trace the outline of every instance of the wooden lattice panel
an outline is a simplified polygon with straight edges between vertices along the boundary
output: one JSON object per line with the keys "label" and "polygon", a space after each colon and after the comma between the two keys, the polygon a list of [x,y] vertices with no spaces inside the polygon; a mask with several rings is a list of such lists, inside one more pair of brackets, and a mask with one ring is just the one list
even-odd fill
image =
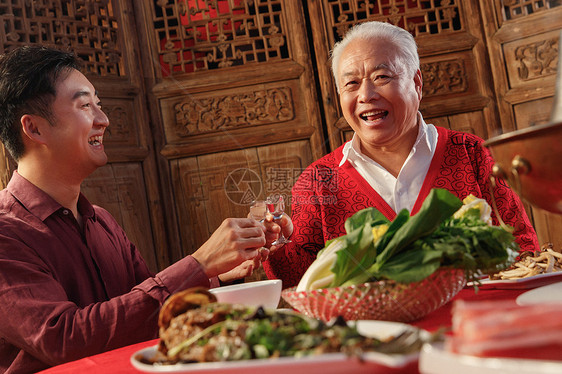
{"label": "wooden lattice panel", "polygon": [[290,58],[286,35],[287,26],[283,10],[283,0],[156,0],[154,4],[154,28],[159,42],[158,55],[164,76],[177,73],[187,73],[196,71],[218,69],[227,67],[280,60]]}
{"label": "wooden lattice panel", "polygon": [[461,11],[461,0],[455,0],[350,0],[324,0],[327,11],[327,18],[332,25],[334,41],[341,39],[348,29],[356,23],[369,20],[388,22],[401,27],[411,32],[414,36],[455,32],[463,30],[462,20],[459,15]]}
{"label": "wooden lattice panel", "polygon": [[508,21],[518,19],[562,5],[562,0],[496,0],[497,13],[501,15],[500,19],[503,21]]}
{"label": "wooden lattice panel", "polygon": [[118,41],[118,27],[111,1],[107,0],[1,0],[0,5],[0,23],[4,26],[0,30],[0,50],[10,50],[18,46],[29,44],[39,44],[74,51],[84,60],[86,69],[91,73],[103,76],[125,76],[122,66],[122,57]]}

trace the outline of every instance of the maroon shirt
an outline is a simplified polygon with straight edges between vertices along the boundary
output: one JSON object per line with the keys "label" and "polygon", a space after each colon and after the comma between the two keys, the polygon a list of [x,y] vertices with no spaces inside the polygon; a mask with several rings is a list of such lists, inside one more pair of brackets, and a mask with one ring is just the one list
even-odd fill
{"label": "maroon shirt", "polygon": [[16,172],[7,187],[0,192],[0,372],[33,372],[55,365],[141,341],[157,337],[157,318],[160,306],[171,293],[193,286],[209,286],[209,280],[198,263],[190,255],[154,276],[150,272],[138,251],[112,216],[104,209],[91,205],[82,194],[78,200],[78,209],[83,218],[84,228],[82,233],[72,213]]}

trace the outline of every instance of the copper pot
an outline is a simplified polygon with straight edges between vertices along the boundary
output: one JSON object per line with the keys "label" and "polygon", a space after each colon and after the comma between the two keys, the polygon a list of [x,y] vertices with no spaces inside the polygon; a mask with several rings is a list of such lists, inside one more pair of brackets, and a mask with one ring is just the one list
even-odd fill
{"label": "copper pot", "polygon": [[507,133],[490,139],[483,144],[490,149],[495,162],[494,169],[494,176],[505,179],[512,189],[532,205],[551,212],[562,214],[562,120],[544,125],[535,126]]}

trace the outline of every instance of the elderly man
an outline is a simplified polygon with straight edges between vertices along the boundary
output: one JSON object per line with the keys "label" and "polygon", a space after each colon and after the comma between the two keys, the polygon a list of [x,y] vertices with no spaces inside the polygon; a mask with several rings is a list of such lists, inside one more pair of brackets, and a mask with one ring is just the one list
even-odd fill
{"label": "elderly man", "polygon": [[0,138],[19,165],[6,188],[0,192],[0,372],[35,372],[53,365],[156,337],[158,310],[169,294],[194,286],[211,286],[210,277],[218,285],[217,275],[224,281],[248,275],[261,258],[258,248],[273,242],[281,228],[275,224],[271,229],[250,218],[227,219],[197,251],[156,274],[151,274],[138,251],[112,216],[105,210],[91,204],[80,192],[81,182],[95,170],[108,162],[102,141],[109,122],[101,107],[95,88],[79,70],[78,62],[74,55],[40,47],[23,47],[0,57]]}
{"label": "elderly man", "polygon": [[[356,212],[367,207],[375,207],[391,220],[403,209],[416,213],[431,189],[437,187],[446,188],[462,199],[471,194],[492,202],[489,177],[494,161],[482,145],[483,140],[473,135],[425,124],[418,108],[422,97],[422,78],[416,44],[411,34],[401,28],[382,22],[368,22],[356,26],[347,33],[343,40],[334,46],[332,54],[332,68],[340,99],[343,115],[354,131],[353,139],[308,167],[299,178],[292,191],[292,216],[294,227],[292,242],[269,256],[264,265],[268,278],[282,278],[284,287],[295,286],[326,241],[345,234],[344,221]],[[534,250],[538,248],[536,234],[518,197],[505,184],[501,183],[494,190],[494,197],[503,221],[515,228],[514,234],[521,249]],[[494,225],[499,223],[494,216]]]}

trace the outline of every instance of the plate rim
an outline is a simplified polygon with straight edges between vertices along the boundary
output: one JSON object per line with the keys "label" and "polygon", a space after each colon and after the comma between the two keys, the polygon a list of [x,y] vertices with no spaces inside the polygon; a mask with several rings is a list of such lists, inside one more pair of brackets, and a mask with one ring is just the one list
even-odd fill
{"label": "plate rim", "polygon": [[[444,374],[449,372],[446,367],[444,371],[439,371],[444,364],[438,360],[454,360],[456,366],[455,371],[456,374],[472,373],[477,368],[479,374],[494,374],[508,372],[515,372],[523,374],[552,374],[562,372],[562,361],[555,361],[524,358],[490,357],[482,357],[455,353],[447,351],[444,347],[444,343],[425,343],[420,352],[419,365],[419,371],[436,374]],[[537,371],[537,365],[541,365],[545,370],[541,371]],[[437,372],[434,368],[438,368]]]}
{"label": "plate rim", "polygon": [[511,279],[506,279],[492,280],[488,278],[481,279],[478,283],[474,282],[468,282],[465,287],[471,287],[475,286],[475,283],[478,288],[483,288],[487,287],[491,288],[497,285],[509,285],[513,286],[520,285],[525,285],[544,278],[558,277],[562,277],[562,271],[554,271],[556,272],[544,273],[539,274],[532,276],[523,278]]}
{"label": "plate rim", "polygon": [[[562,281],[558,281],[560,282],[556,282],[532,289],[521,294],[515,299],[516,304],[520,306],[524,306],[535,305],[540,302],[525,302],[524,299],[530,295],[537,293],[544,292],[545,289],[556,288],[555,286],[562,287]],[[552,301],[550,300],[546,300],[539,303],[562,303],[562,300],[556,300]]]}

